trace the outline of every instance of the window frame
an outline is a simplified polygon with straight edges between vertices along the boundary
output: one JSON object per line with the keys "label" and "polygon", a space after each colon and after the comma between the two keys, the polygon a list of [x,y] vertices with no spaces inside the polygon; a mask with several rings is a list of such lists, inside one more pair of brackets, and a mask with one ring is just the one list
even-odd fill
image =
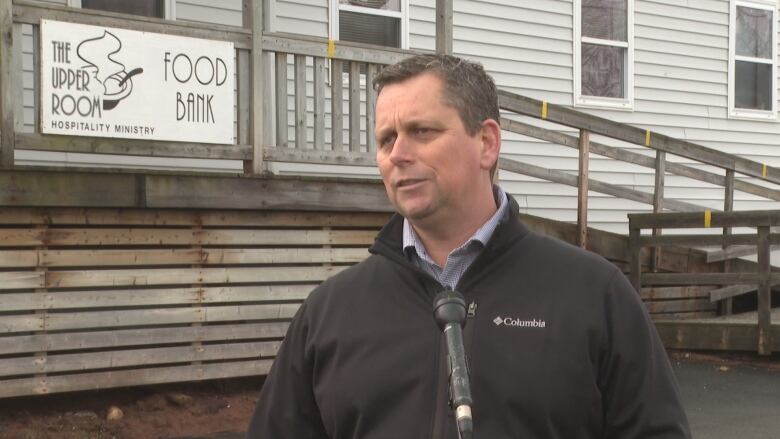
{"label": "window frame", "polygon": [[[176,15],[175,10],[176,0],[163,0],[163,19],[170,20],[176,20]],[[66,0],[66,6],[71,7],[78,8],[82,8],[82,0]],[[151,18],[158,18],[156,17],[148,17]]]}
{"label": "window frame", "polygon": [[[735,119],[777,121],[777,104],[778,50],[777,46],[778,42],[777,34],[778,4],[777,0],[730,0],[729,32],[728,75],[728,117]],[[758,58],[736,55],[736,26],[737,10],[739,6],[772,11],[771,43],[772,51],[771,59]],[[767,64],[772,66],[771,101],[771,110],[766,110],[739,108],[735,107],[736,95],[736,85],[735,81],[737,60],[759,64]]]}
{"label": "window frame", "polygon": [[[351,12],[364,14],[398,18],[400,19],[400,32],[401,38],[400,45],[400,49],[409,49],[409,0],[399,0],[401,11],[390,11],[370,8],[346,4],[342,6],[338,0],[329,0],[329,39],[337,41],[340,41],[339,26],[339,11],[343,10]],[[377,46],[380,47],[395,48],[390,46]]]}
{"label": "window frame", "polygon": [[[600,39],[582,36],[581,18],[582,14],[582,0],[574,0],[573,5],[574,10],[573,17],[573,74],[574,96],[573,103],[575,107],[605,108],[610,109],[632,111],[634,106],[634,0],[627,0],[626,22],[627,26],[627,42]],[[581,64],[582,56],[581,52],[583,43],[614,47],[626,48],[624,77],[625,91],[625,98],[614,98],[582,95],[582,69]]]}

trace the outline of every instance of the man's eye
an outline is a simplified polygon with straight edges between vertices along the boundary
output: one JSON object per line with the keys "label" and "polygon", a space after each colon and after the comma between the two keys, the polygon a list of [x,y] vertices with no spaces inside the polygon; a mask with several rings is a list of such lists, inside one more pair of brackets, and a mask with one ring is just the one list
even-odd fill
{"label": "man's eye", "polygon": [[433,139],[438,131],[436,129],[428,127],[418,127],[411,130],[411,135],[423,141],[427,141]]}
{"label": "man's eye", "polygon": [[387,136],[381,139],[379,143],[380,147],[385,148],[390,148],[395,143],[396,137],[395,135],[390,135],[392,136]]}

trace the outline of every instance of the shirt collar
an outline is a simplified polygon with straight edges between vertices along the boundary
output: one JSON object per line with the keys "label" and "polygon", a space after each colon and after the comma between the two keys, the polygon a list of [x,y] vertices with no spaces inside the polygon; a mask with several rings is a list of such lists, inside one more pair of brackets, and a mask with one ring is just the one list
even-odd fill
{"label": "shirt collar", "polygon": [[[507,196],[501,187],[497,186],[493,186],[494,190],[494,196],[500,204],[496,211],[461,247],[477,242],[485,246],[493,234],[497,226],[506,215],[508,208]],[[403,246],[404,252],[408,257],[413,250],[422,257],[427,256],[427,252],[415,231],[407,219],[404,217],[403,226]]]}

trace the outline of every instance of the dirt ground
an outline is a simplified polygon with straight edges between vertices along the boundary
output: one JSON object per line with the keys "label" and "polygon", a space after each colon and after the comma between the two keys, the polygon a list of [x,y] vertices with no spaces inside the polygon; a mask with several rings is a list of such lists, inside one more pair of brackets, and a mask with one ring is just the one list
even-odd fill
{"label": "dirt ground", "polygon": [[[223,432],[245,432],[263,380],[259,378],[199,383],[108,390],[0,400],[0,439],[166,439],[188,437],[206,437]],[[747,365],[780,372],[780,355],[765,358],[747,354],[700,353],[679,351],[669,351],[672,362],[686,361],[709,362],[724,372],[737,365]],[[122,410],[121,420],[107,420],[112,405]]]}
{"label": "dirt ground", "polygon": [[[119,389],[0,400],[0,439],[166,439],[192,436],[204,437],[223,432],[245,432],[263,379],[253,378],[202,383]],[[112,405],[122,411],[121,419],[107,420]]]}

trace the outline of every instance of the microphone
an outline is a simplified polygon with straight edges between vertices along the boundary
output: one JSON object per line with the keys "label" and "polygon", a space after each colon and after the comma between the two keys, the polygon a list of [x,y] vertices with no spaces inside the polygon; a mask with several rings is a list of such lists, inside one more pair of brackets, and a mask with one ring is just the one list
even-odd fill
{"label": "microphone", "polygon": [[463,295],[458,292],[450,290],[446,290],[439,293],[434,300],[434,317],[439,327],[445,335],[451,368],[450,383],[451,405],[454,411],[460,439],[472,439],[473,433],[473,422],[471,408],[473,403],[471,395],[468,372],[466,364],[462,332],[462,328],[465,324],[466,316],[466,304]]}

